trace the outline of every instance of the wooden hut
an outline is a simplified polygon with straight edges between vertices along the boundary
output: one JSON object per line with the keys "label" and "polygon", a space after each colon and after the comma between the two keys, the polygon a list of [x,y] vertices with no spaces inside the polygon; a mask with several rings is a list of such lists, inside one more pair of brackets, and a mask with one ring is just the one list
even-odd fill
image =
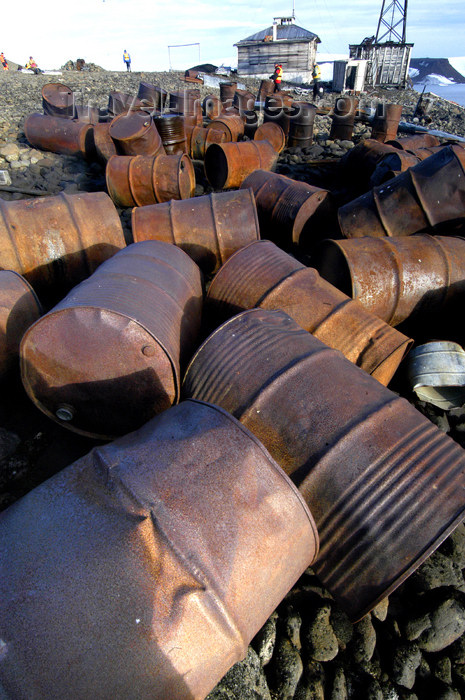
{"label": "wooden hut", "polygon": [[295,24],[294,17],[278,17],[274,19],[273,25],[236,43],[238,51],[238,74],[244,76],[253,76],[259,78],[268,78],[273,72],[276,63],[282,63],[284,75],[283,79],[287,82],[310,82],[313,68],[316,61],[317,44],[321,42],[317,35]]}

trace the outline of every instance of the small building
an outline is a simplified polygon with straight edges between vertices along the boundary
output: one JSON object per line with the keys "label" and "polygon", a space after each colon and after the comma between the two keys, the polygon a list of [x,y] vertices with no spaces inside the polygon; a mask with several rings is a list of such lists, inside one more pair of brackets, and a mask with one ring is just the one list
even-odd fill
{"label": "small building", "polygon": [[253,76],[259,78],[269,78],[274,71],[275,64],[279,63],[283,65],[284,81],[288,82],[307,83],[311,82],[312,78],[311,74],[316,61],[317,44],[322,43],[317,35],[295,24],[295,17],[278,17],[273,20],[273,25],[234,44],[238,50],[238,74],[242,76]]}
{"label": "small building", "polygon": [[360,45],[349,45],[350,58],[367,60],[367,72],[365,81],[366,85],[374,87],[392,87],[405,88],[408,80],[408,71],[410,63],[410,56],[413,45],[409,43],[389,41],[381,43],[376,42],[374,36],[364,40]]}
{"label": "small building", "polygon": [[367,60],[361,59],[351,59],[347,60],[335,60],[333,63],[333,76],[332,87],[333,91],[342,93],[349,92],[353,94],[358,94],[364,91],[367,68]]}

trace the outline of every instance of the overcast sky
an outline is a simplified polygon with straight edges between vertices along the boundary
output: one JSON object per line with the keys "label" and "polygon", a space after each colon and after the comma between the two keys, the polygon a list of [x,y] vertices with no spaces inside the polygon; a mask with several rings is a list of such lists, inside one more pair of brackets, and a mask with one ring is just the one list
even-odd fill
{"label": "overcast sky", "polygon": [[[168,44],[200,43],[200,61],[217,64],[237,62],[237,52],[234,43],[270,25],[274,16],[292,14],[292,0],[280,2],[272,0],[230,0],[224,4],[210,0],[190,0],[161,2],[157,0],[74,0],[67,2],[55,0],[23,0],[3,3],[0,30],[0,49],[9,59],[23,64],[31,53],[42,68],[59,68],[66,60],[80,57],[112,70],[123,70],[122,53],[125,48],[131,53],[133,70],[165,70],[169,68]],[[382,0],[312,0],[306,3],[295,0],[296,23],[318,35],[322,41],[317,50],[323,53],[348,54],[348,43],[358,43],[365,37],[375,34]],[[417,57],[448,57],[465,55],[465,0],[445,0],[440,4],[435,0],[410,0],[407,23],[407,41],[415,44],[412,56]],[[181,70],[199,62],[199,51],[197,45],[183,49],[171,49],[171,68]]]}

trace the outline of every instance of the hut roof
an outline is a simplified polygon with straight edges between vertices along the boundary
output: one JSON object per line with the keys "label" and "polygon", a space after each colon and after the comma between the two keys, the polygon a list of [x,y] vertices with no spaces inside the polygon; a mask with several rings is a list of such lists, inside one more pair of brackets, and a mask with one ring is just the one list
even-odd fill
{"label": "hut roof", "polygon": [[[321,43],[321,41],[317,35],[295,24],[277,24],[277,40],[298,41],[306,41],[310,42],[316,39],[316,43]],[[265,29],[237,42],[235,45],[239,45],[251,42],[260,42],[264,41],[266,36],[272,36],[273,32],[273,26],[270,26]]]}

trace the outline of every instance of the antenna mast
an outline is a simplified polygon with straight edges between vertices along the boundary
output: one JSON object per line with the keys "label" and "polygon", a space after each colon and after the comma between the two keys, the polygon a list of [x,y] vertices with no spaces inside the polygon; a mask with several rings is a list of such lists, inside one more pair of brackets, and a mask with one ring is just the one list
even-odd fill
{"label": "antenna mast", "polygon": [[406,30],[407,8],[408,0],[383,0],[377,29],[375,43],[381,43],[382,41],[406,43]]}
{"label": "antenna mast", "polygon": [[293,0],[293,1],[292,18],[295,19],[295,0]]}

